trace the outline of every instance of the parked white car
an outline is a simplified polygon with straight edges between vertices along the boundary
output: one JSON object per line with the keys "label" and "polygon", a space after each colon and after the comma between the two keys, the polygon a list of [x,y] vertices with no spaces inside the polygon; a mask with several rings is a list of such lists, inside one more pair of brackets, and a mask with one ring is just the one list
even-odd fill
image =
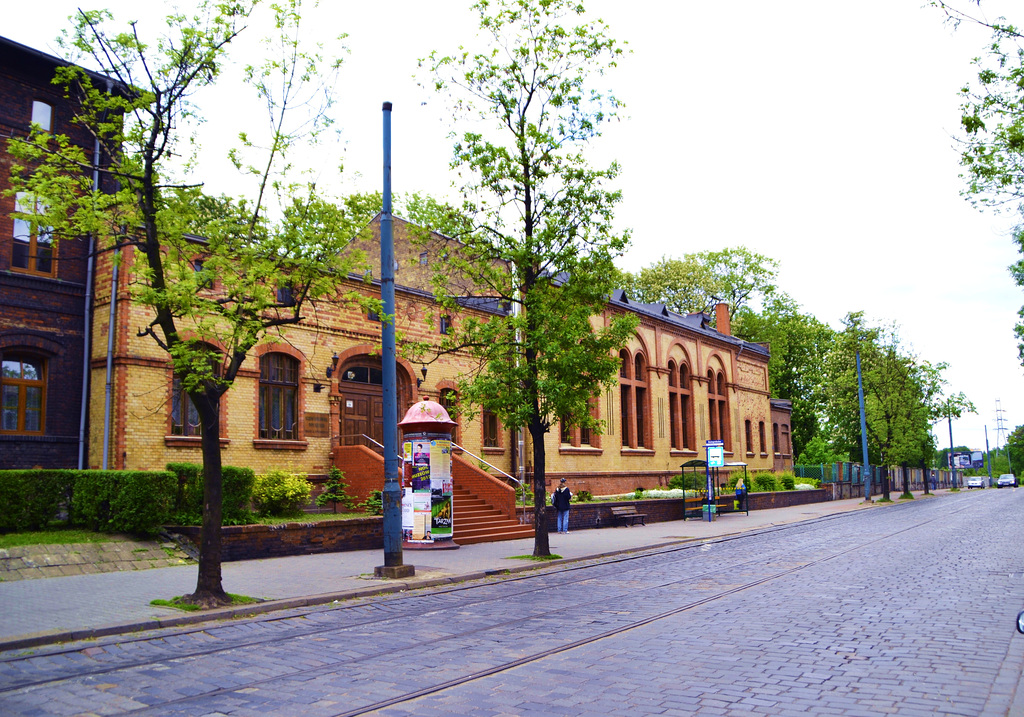
{"label": "parked white car", "polygon": [[976,488],[985,488],[985,477],[978,476],[974,476],[967,479],[967,489]]}
{"label": "parked white car", "polygon": [[1000,475],[996,482],[997,489],[1005,486],[1010,487],[1017,487],[1018,484],[1016,476],[1008,473]]}

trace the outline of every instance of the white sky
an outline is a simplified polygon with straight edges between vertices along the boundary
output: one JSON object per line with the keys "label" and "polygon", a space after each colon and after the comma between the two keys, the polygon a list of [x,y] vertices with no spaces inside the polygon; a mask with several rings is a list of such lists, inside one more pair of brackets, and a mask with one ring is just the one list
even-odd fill
{"label": "white sky", "polygon": [[[1012,330],[1024,298],[1005,268],[1018,258],[1008,233],[1015,215],[980,214],[960,197],[958,157],[953,138],[959,123],[957,89],[973,75],[968,61],[981,53],[989,34],[966,23],[954,33],[924,0],[863,0],[857,3],[744,0],[662,3],[589,0],[587,7],[611,26],[613,36],[628,41],[632,52],[606,82],[627,105],[628,119],[608,127],[597,148],[598,156],[622,163],[620,226],[634,229],[634,245],[622,265],[634,271],[663,257],[740,244],[780,260],[780,287],[798,300],[807,311],[837,328],[847,311],[862,310],[874,321],[899,323],[904,340],[925,360],[948,363],[949,390],[966,392],[980,413],[954,422],[954,442],[984,449],[986,424],[990,445],[996,445],[996,401],[1000,400],[1006,430],[1024,422],[1024,386]],[[467,0],[360,2],[337,0],[306,14],[326,37],[347,32],[349,51],[341,77],[337,125],[342,138],[319,151],[321,181],[345,191],[381,188],[381,103],[393,101],[393,190],[421,191],[440,196],[450,193],[448,120],[443,99],[416,85],[417,59],[436,49],[444,54],[471,42],[476,27]],[[1,35],[53,54],[59,22],[84,1],[43,0],[6,7]],[[260,115],[243,110],[229,81],[203,99],[207,120],[203,160],[220,160],[241,125]],[[161,15],[164,3],[106,0],[118,19],[139,19],[143,29]],[[1022,21],[1020,6],[1007,0],[982,0],[982,10],[991,18],[1018,10],[1012,19]],[[211,171],[211,190],[238,193],[233,175]],[[251,62],[253,34],[236,55]],[[945,423],[936,428],[940,447],[949,444]],[[344,159],[344,179],[333,171]]]}

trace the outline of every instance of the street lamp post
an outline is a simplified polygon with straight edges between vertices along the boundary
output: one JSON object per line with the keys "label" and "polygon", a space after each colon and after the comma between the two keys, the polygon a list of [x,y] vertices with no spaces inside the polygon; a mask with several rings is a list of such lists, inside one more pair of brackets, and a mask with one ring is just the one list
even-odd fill
{"label": "street lamp post", "polygon": [[868,457],[866,418],[864,395],[861,368],[861,358],[859,348],[856,353],[856,361],[858,388],[862,452],[862,459],[864,474],[864,497],[865,501],[870,501],[871,497],[871,472]]}

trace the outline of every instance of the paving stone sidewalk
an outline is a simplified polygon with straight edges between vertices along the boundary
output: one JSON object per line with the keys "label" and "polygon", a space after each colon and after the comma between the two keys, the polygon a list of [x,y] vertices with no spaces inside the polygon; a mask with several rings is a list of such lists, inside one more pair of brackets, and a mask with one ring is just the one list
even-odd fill
{"label": "paving stone sidewalk", "polygon": [[0,549],[0,582],[139,570],[185,565],[190,562],[187,555],[173,542],[141,541],[124,538],[119,538],[108,542],[21,546]]}

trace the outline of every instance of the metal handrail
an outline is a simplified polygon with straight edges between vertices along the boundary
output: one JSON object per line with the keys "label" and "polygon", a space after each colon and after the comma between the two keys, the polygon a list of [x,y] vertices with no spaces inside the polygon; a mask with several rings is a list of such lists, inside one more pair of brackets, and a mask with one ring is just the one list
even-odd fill
{"label": "metal handrail", "polygon": [[[523,496],[523,513],[520,522],[524,522],[525,518],[527,505],[526,500],[526,492],[524,488],[523,483],[511,475],[460,445],[452,441],[452,446],[462,451],[500,474],[518,485]],[[363,438],[384,450],[384,446],[372,438],[364,434],[358,434]],[[398,458],[404,466],[405,460],[405,456],[400,454]]]}
{"label": "metal handrail", "polygon": [[520,491],[523,496],[523,515],[520,522],[525,521],[526,509],[526,492],[523,483],[513,476],[509,474],[468,450],[464,447],[452,441],[452,446],[462,451],[519,485]]}

